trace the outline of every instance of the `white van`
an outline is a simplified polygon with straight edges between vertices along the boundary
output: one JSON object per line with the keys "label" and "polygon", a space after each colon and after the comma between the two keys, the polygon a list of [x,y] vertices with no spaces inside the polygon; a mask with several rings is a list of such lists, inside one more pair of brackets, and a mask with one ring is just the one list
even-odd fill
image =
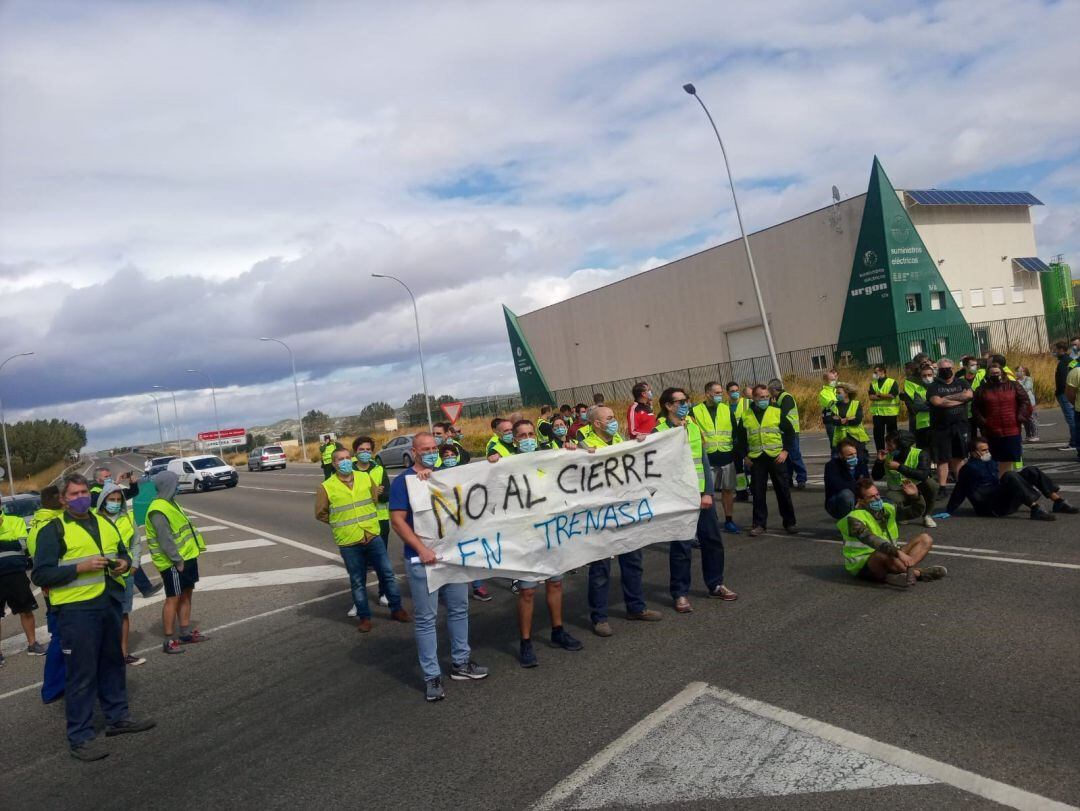
{"label": "white van", "polygon": [[234,468],[218,457],[211,455],[200,455],[174,459],[168,462],[167,470],[179,476],[178,492],[186,490],[200,492],[219,486],[231,488],[238,484],[238,474]]}

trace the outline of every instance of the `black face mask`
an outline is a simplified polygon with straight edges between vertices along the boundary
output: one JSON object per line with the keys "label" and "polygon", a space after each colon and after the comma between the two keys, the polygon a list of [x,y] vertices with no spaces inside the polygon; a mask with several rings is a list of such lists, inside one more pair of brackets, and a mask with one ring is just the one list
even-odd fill
{"label": "black face mask", "polygon": [[942,369],[938,371],[938,376],[943,380],[947,381],[952,379],[954,373],[952,369]]}

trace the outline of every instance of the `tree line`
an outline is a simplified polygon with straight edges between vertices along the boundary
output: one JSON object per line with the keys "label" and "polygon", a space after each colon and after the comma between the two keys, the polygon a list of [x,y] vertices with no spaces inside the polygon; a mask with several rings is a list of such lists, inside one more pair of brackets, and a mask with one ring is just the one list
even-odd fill
{"label": "tree line", "polygon": [[69,452],[79,453],[87,444],[86,428],[80,424],[58,419],[38,419],[9,424],[6,429],[12,468],[11,475],[16,478],[35,474],[68,457]]}

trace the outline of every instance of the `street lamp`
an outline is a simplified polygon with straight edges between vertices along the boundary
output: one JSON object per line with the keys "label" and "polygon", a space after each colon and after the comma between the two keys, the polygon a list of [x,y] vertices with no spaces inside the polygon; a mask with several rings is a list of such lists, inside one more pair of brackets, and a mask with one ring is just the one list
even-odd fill
{"label": "street lamp", "polygon": [[158,390],[167,391],[171,394],[174,410],[174,427],[175,437],[178,447],[179,456],[183,458],[183,448],[179,430],[178,410],[175,391],[163,387],[159,385],[153,385],[152,388]]}
{"label": "street lamp", "polygon": [[209,374],[203,371],[196,369],[189,369],[185,372],[203,375],[206,378],[210,385],[212,397],[212,402],[215,420],[215,427],[217,431],[218,439],[218,446],[220,449],[222,440],[216,402],[216,391],[212,380]]}
{"label": "street lamp", "polygon": [[[14,477],[11,463],[7,436],[6,433],[6,423],[3,410],[2,398],[0,398],[0,430],[2,430],[6,465],[6,474],[8,478],[11,497],[15,495]],[[36,354],[32,351],[12,355],[0,363],[0,372],[7,363],[16,358],[30,356]]]}
{"label": "street lamp", "polygon": [[301,461],[306,461],[306,445],[302,419],[301,407],[299,393],[294,355],[289,345],[282,340],[270,337],[262,337],[258,340],[265,342],[275,342],[285,347],[289,355],[291,364],[300,434],[300,441]]}
{"label": "street lamp", "polygon": [[725,149],[721,137],[714,121],[708,109],[698,94],[693,84],[688,83],[683,86],[684,91],[695,98],[699,103],[704,111],[713,129],[720,146],[731,189],[734,205],[743,242],[748,261],[750,272],[774,372],[776,379],[783,380],[777,356],[770,326],[768,321],[750,246],[744,226],[737,200],[734,183]]}
{"label": "street lamp", "polygon": [[154,402],[159,430],[159,437],[161,452],[164,456],[165,452],[165,445],[164,434],[161,420],[159,404],[157,397],[152,394],[147,393],[146,396],[150,397]]}
{"label": "street lamp", "polygon": [[429,431],[433,432],[433,425],[430,404],[430,396],[429,396],[424,365],[419,315],[415,297],[407,284],[400,279],[394,276],[374,273],[370,275],[374,278],[382,278],[394,280],[403,286],[408,293],[413,304],[418,344],[418,351],[420,367]]}

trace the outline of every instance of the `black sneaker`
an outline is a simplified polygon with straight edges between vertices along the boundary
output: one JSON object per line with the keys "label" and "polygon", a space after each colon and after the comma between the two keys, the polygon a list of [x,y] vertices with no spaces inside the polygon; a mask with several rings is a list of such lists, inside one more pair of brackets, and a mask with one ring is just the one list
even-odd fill
{"label": "black sneaker", "polygon": [[1045,521],[1054,521],[1056,520],[1055,516],[1038,507],[1031,508],[1030,517],[1032,520]]}
{"label": "black sneaker", "polygon": [[481,666],[472,661],[459,664],[452,664],[450,676],[452,680],[480,680],[489,676],[489,669]]}
{"label": "black sneaker", "polygon": [[442,684],[442,680],[439,676],[431,679],[426,680],[425,699],[429,702],[439,701],[445,699],[445,692]]}
{"label": "black sneaker", "polygon": [[1063,499],[1053,502],[1052,513],[1074,514],[1080,513],[1080,509],[1073,506]]}
{"label": "black sneaker", "polygon": [[523,639],[520,643],[519,660],[522,668],[532,668],[537,667],[539,663],[535,654],[531,640]]}
{"label": "black sneaker", "polygon": [[564,630],[552,631],[551,642],[551,647],[560,647],[568,651],[579,651],[583,649],[583,644],[563,629]]}
{"label": "black sneaker", "polygon": [[85,742],[71,746],[70,751],[72,757],[85,762],[90,762],[100,760],[109,756],[109,751],[100,740],[95,738]]}
{"label": "black sneaker", "polygon": [[144,732],[154,728],[157,722],[149,718],[138,720],[132,718],[128,718],[116,724],[106,727],[106,736],[111,737],[124,734],[132,734]]}

